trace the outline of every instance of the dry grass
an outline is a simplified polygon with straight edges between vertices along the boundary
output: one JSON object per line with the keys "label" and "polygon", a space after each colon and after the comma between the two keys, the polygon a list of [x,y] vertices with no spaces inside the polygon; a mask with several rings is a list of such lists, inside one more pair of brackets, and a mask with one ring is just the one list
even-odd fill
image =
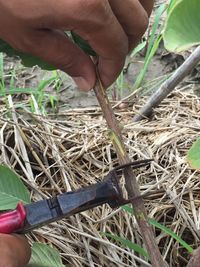
{"label": "dry grass", "polygon": [[[32,200],[34,201],[66,191],[73,190],[101,180],[105,174],[117,164],[116,155],[107,136],[107,130],[99,108],[69,110],[56,115],[42,116],[34,100],[34,104],[37,112],[32,114],[18,107],[9,96],[7,107],[1,101],[0,114],[0,161],[7,164],[18,172],[32,193]],[[132,118],[136,110],[129,109],[123,110],[115,109],[119,120],[124,127],[124,136],[128,151],[133,160],[149,158],[154,158],[150,168],[137,171],[137,177],[140,183],[142,192],[153,192],[152,196],[148,196],[145,201],[149,216],[170,228],[194,248],[200,244],[200,196],[199,192],[200,184],[200,172],[191,169],[185,159],[187,151],[195,139],[199,137],[200,125],[200,100],[191,93],[175,92],[157,109],[153,120],[149,122],[132,123]],[[88,211],[34,231],[29,237],[30,241],[46,242],[58,248],[61,253],[65,266],[151,266],[144,259],[140,259],[134,252],[106,238],[101,236],[100,232],[108,232],[122,236],[142,246],[141,237],[134,219],[128,214],[120,209],[113,211],[109,206],[104,206]],[[170,266],[186,266],[189,256],[185,250],[171,238],[162,232],[156,231],[158,243],[164,257]],[[142,98],[140,105],[146,100]]]}

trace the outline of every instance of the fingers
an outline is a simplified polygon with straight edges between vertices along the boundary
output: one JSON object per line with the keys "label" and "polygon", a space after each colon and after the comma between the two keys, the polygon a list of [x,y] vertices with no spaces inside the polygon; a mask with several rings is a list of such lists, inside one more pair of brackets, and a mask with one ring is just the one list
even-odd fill
{"label": "fingers", "polygon": [[87,55],[78,47],[64,34],[62,32],[50,30],[34,30],[27,34],[25,45],[23,43],[23,51],[27,53],[31,54],[49,63],[55,67],[62,70],[70,75],[76,82],[80,89],[87,91],[93,87],[95,83],[95,70],[94,65],[91,60],[89,56]]}
{"label": "fingers", "polygon": [[[125,58],[128,52],[128,39],[124,31],[116,17],[115,17],[107,0],[90,0],[81,4],[82,10],[80,7],[76,9],[71,9],[71,13],[62,11],[69,9],[67,1],[63,1],[63,5],[62,10],[55,15],[53,20],[49,17],[44,23],[40,20],[40,25],[45,25],[45,28],[68,30],[72,29],[84,39],[88,41],[92,48],[95,50],[99,57],[99,68],[100,76],[105,87],[107,87],[116,79],[124,65]],[[94,65],[89,57],[60,32],[51,30],[36,30],[27,32],[26,37],[22,39],[27,40],[23,47],[23,51],[38,57],[52,64],[56,67],[64,71],[74,78],[80,89],[87,90],[91,89],[94,85],[96,80]]]}
{"label": "fingers", "polygon": [[141,4],[144,8],[146,11],[148,15],[149,17],[151,13],[153,8],[154,2],[156,0],[139,0]]}
{"label": "fingers", "polygon": [[[95,7],[92,14],[88,22],[84,21],[83,27],[79,27],[76,32],[89,42],[92,47],[97,53],[99,56],[99,63],[98,67],[103,84],[107,87],[116,79],[123,67],[126,55],[130,50],[136,46],[144,33],[148,25],[148,14],[138,0],[127,0],[122,3],[121,0],[113,0],[105,1],[101,0],[102,9],[100,6],[99,1],[95,1],[98,8],[96,8],[97,12],[95,14]],[[91,20],[93,21],[91,26]],[[92,19],[93,14],[94,18]]]}
{"label": "fingers", "polygon": [[[44,60],[72,76],[80,88],[84,90],[89,90],[94,86],[96,79],[95,68],[90,58],[66,37],[63,32],[72,30],[84,39],[88,41],[91,46],[99,56],[99,63],[98,67],[102,83],[107,87],[112,84],[122,70],[128,51],[134,47],[137,43],[146,29],[148,22],[147,12],[144,10],[149,8],[147,2],[152,0],[127,0],[122,2],[121,0],[89,0],[85,1],[81,0],[60,0],[56,2],[52,0],[36,1],[30,1],[20,0],[20,6],[19,1],[13,0],[8,3],[4,1],[4,10],[5,16],[0,18],[1,24],[6,24],[5,31],[1,30],[1,37],[18,50],[31,54]],[[10,28],[14,34],[8,34]],[[145,8],[139,3],[141,2]]]}
{"label": "fingers", "polygon": [[26,238],[19,236],[0,234],[0,267],[26,267],[29,261],[31,254],[30,246],[29,245]]}
{"label": "fingers", "polygon": [[129,40],[129,50],[133,49],[137,44],[146,30],[146,29],[148,25],[148,18],[147,14],[145,10],[138,0],[127,0],[123,2],[123,6],[121,3],[121,0],[109,0],[112,9],[115,15],[122,26]]}
{"label": "fingers", "polygon": [[[125,58],[128,52],[128,38],[119,22],[113,12],[107,0],[92,0],[88,1],[81,1],[82,10],[79,11],[79,16],[75,18],[71,17],[71,23],[74,27],[73,29],[75,33],[79,34],[82,38],[88,41],[90,45],[95,51],[99,57],[99,70],[102,81],[105,87],[107,87],[116,79],[120,72],[124,64]],[[66,20],[61,21],[60,17],[57,21],[53,21],[57,24],[56,26],[63,29],[65,28],[64,21],[66,24]],[[63,13],[63,17],[65,16]],[[69,24],[69,18],[68,21]]]}

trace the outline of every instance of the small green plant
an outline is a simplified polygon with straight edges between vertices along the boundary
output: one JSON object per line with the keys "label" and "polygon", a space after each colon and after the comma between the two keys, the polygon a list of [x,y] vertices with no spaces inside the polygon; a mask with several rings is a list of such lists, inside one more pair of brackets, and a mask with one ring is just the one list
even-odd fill
{"label": "small green plant", "polygon": [[122,71],[117,79],[113,88],[112,89],[112,97],[114,101],[117,101],[123,98],[124,90],[124,85],[125,87],[124,80],[124,75],[123,71]]}
{"label": "small green plant", "polygon": [[[39,108],[44,115],[46,112],[46,105],[49,101],[51,105],[51,106],[54,110],[55,106],[55,104],[57,100],[56,96],[50,93],[46,93],[45,90],[47,86],[50,86],[57,83],[59,79],[59,77],[56,72],[53,72],[53,73],[52,77],[45,79],[41,80],[38,85],[32,93],[34,96]],[[34,111],[34,106],[31,102],[32,110],[33,113]],[[30,101],[32,101],[31,98]]]}
{"label": "small green plant", "polygon": [[142,69],[137,77],[136,82],[135,80],[134,88],[136,89],[140,87],[142,82],[143,82],[144,78],[152,59],[155,54],[162,39],[162,25],[160,29],[159,26],[159,25],[161,17],[164,11],[166,10],[167,6],[166,4],[162,4],[157,10],[156,12],[154,21],[151,32],[151,35],[147,43],[142,43],[137,47],[134,49],[131,55],[131,57],[135,56],[141,49],[145,45],[147,46],[147,50],[145,56],[144,63]]}
{"label": "small green plant", "polygon": [[[135,251],[135,252],[148,259],[149,259],[149,256],[146,250],[140,246],[132,242],[131,241],[117,235],[115,235],[108,233],[103,232],[102,235],[110,238],[113,240],[118,242],[122,244],[123,246]],[[149,224],[158,229],[159,229],[164,233],[170,236],[175,240],[191,254],[193,253],[193,248],[189,245],[180,237],[176,234],[170,229],[161,224],[156,221],[152,219],[149,219]],[[121,208],[132,215],[134,214],[133,209],[128,205],[126,205],[121,207]]]}
{"label": "small green plant", "polygon": [[[167,6],[166,4],[162,4],[157,10],[155,16],[154,22],[152,27],[151,34],[147,41],[143,41],[134,48],[130,55],[130,62],[127,67],[131,64],[131,60],[139,53],[144,49],[146,49],[145,57],[143,65],[141,70],[139,73],[133,86],[134,90],[138,89],[141,85],[144,80],[145,76],[147,72],[152,59],[156,52],[162,39],[162,26],[160,27],[159,25],[160,19],[164,11],[166,10]],[[123,97],[123,93],[125,86],[127,87],[124,81],[124,72],[122,71],[119,76],[115,83],[115,84],[112,95],[114,100],[119,100]]]}
{"label": "small green plant", "polygon": [[[1,176],[0,183],[0,211],[13,209],[17,206],[18,202],[23,202],[21,203],[27,204],[31,202],[30,198],[30,194],[29,192],[22,182],[19,176],[13,171],[4,165],[0,165],[0,178]],[[30,262],[28,267],[64,267],[60,256],[57,250],[46,245],[45,244],[33,243],[32,250],[32,254]]]}
{"label": "small green plant", "polygon": [[[15,69],[10,72],[11,73],[5,74],[4,71],[4,57],[3,53],[0,53],[0,97],[5,97],[9,95],[15,95],[20,94],[33,95],[41,112],[44,114],[46,113],[46,106],[50,104],[50,105],[54,112],[57,108],[58,98],[58,93],[60,89],[61,81],[61,79],[58,72],[57,71],[53,71],[51,76],[47,78],[42,79],[39,83],[35,88],[30,88],[24,87],[26,88],[17,87],[15,86],[16,76],[16,71]],[[32,101],[30,97],[30,107],[32,112],[36,111],[35,110]],[[50,86],[51,86],[53,91],[55,91],[53,93],[49,92],[45,92],[45,89]],[[6,81],[5,79],[6,76]]]}
{"label": "small green plant", "polygon": [[102,232],[101,235],[111,238],[113,240],[118,242],[122,244],[123,246],[135,251],[135,252],[148,259],[149,259],[149,255],[148,255],[147,251],[140,246],[124,238],[117,235],[109,234],[111,233],[106,233]]}
{"label": "small green plant", "polygon": [[[169,235],[178,242],[190,253],[194,252],[193,251],[192,247],[191,247],[183,240],[181,238],[168,228],[163,225],[152,219],[149,219],[149,223],[153,226],[159,229],[165,233]],[[133,210],[134,209],[127,205],[126,205],[121,208],[133,215],[134,214]]]}

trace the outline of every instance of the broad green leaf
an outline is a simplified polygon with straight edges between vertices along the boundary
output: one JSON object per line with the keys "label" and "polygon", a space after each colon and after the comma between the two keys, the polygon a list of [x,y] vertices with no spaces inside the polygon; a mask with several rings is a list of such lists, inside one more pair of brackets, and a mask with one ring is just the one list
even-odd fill
{"label": "broad green leaf", "polygon": [[62,260],[60,256],[58,251],[54,249],[47,245],[34,242],[32,248],[32,254],[28,267],[64,267],[63,263],[62,265]]}
{"label": "broad green leaf", "polygon": [[177,2],[177,0],[171,0],[168,6],[167,10],[168,14]]}
{"label": "broad green leaf", "polygon": [[0,40],[0,52],[3,52],[7,54],[8,56],[13,57],[17,56],[21,59],[22,63],[25,67],[32,67],[37,65],[41,68],[45,70],[53,70],[56,68],[36,57],[32,56],[31,55],[20,52],[14,49],[7,43],[1,39]]}
{"label": "broad green leaf", "polygon": [[3,210],[14,209],[19,201],[25,204],[30,203],[30,195],[28,191],[17,174],[7,167],[3,165],[0,165],[0,210]]}
{"label": "broad green leaf", "polygon": [[164,42],[165,46],[169,51],[178,52],[185,50],[195,45],[200,44],[200,0],[177,0],[175,5],[173,4],[168,16],[163,36],[164,38]]}
{"label": "broad green leaf", "polygon": [[[190,253],[194,252],[193,251],[192,247],[190,246],[176,234],[173,231],[166,227],[154,220],[149,218],[148,222],[153,226],[159,229],[165,233],[169,235],[179,243]],[[123,209],[129,213],[132,214],[134,213],[132,208],[130,206],[126,205],[122,206],[122,208]]]}
{"label": "broad green leaf", "polygon": [[192,146],[189,150],[187,154],[187,160],[191,167],[195,169],[200,169],[200,137]]}
{"label": "broad green leaf", "polygon": [[103,233],[105,232],[101,233],[103,235],[111,238],[116,241],[120,242],[123,246],[128,247],[128,248],[133,250],[138,253],[144,257],[149,258],[149,256],[146,250],[145,250],[140,246],[126,239],[119,236],[108,233]]}

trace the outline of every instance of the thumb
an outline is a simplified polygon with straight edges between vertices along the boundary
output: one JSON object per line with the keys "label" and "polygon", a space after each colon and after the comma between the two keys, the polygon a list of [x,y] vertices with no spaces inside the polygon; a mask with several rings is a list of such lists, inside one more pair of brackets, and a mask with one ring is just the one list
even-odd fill
{"label": "thumb", "polygon": [[31,251],[30,247],[26,238],[16,235],[12,235],[0,234],[0,267],[10,266],[15,267],[26,267],[31,255]]}
{"label": "thumb", "polygon": [[32,32],[32,33],[28,39],[26,47],[24,52],[31,54],[43,60],[61,70],[65,72],[73,78],[77,85],[81,90],[87,91],[93,88],[96,80],[95,68],[93,63],[89,56],[87,55],[75,44],[63,33],[58,31],[44,30],[36,31]]}

